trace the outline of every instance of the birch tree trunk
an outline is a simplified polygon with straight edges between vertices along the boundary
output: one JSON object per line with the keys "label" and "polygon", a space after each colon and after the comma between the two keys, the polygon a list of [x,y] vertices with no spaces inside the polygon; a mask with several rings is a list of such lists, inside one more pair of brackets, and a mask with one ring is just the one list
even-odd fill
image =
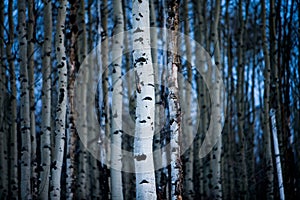
{"label": "birch tree trunk", "polygon": [[279,189],[280,193],[280,200],[284,200],[285,198],[284,189],[282,173],[280,157],[280,153],[279,149],[277,133],[276,122],[276,116],[275,114],[276,110],[272,109],[271,108],[270,112],[272,127],[273,138],[274,146],[274,152],[276,156],[276,165],[278,180]]}
{"label": "birch tree trunk", "polygon": [[[186,150],[184,163],[185,165],[184,188],[184,199],[194,199],[194,190],[193,183],[194,185],[193,172],[193,164],[194,160],[193,151],[193,145],[191,145],[193,141],[193,124],[191,114],[191,104],[192,100],[191,91],[191,87],[190,85],[192,81],[192,66],[187,62],[186,66],[187,68],[188,81],[184,87],[179,89],[185,90],[185,99],[183,95],[180,102],[184,111],[182,128],[183,132],[182,136],[184,145],[190,147]],[[189,5],[187,0],[184,0],[184,32],[185,36],[189,36],[190,34],[190,27],[188,18],[189,16],[188,7]],[[185,37],[186,56],[187,61],[191,61],[192,57],[190,41],[187,37]]]}
{"label": "birch tree trunk", "polygon": [[70,53],[68,73],[68,90],[67,88],[68,94],[68,119],[67,142],[67,148],[66,169],[67,177],[66,184],[67,182],[66,191],[66,195],[67,199],[73,199],[74,197],[76,176],[75,171],[76,171],[75,158],[76,150],[77,136],[75,124],[76,120],[76,115],[74,107],[74,87],[76,68],[78,67],[77,46],[78,29],[77,26],[77,11],[78,5],[77,1],[73,1],[69,3],[71,8],[70,11],[70,17],[73,21],[70,21],[71,30]]}
{"label": "birch tree trunk", "polygon": [[21,138],[22,142],[21,153],[21,195],[22,199],[28,199],[32,198],[31,193],[31,183],[30,179],[31,175],[31,143],[30,136],[31,138],[30,131],[30,105],[29,96],[28,81],[27,54],[27,39],[26,34],[27,36],[26,25],[26,0],[19,0],[18,3],[18,25],[19,41],[20,49],[19,47],[20,57],[20,81],[21,89],[20,87],[21,93],[21,108],[20,112],[21,118]]}
{"label": "birch tree trunk", "polygon": [[168,3],[168,9],[167,28],[173,31],[168,33],[167,44],[167,48],[169,51],[167,54],[167,59],[169,91],[168,98],[169,105],[168,105],[170,116],[170,143],[171,165],[171,199],[182,199],[182,162],[180,157],[181,153],[181,147],[180,149],[181,142],[180,140],[182,131],[181,128],[181,112],[179,96],[178,77],[178,71],[181,66],[180,59],[177,53],[179,49],[178,48],[178,35],[177,31],[179,30],[179,2],[170,0]]}
{"label": "birch tree trunk", "polygon": [[14,60],[13,55],[12,48],[14,41],[14,29],[13,6],[13,1],[9,1],[8,6],[8,12],[9,34],[9,39],[6,50],[7,54],[7,58],[9,62],[9,68],[11,72],[10,75],[11,99],[11,130],[9,143],[10,145],[10,153],[9,155],[10,159],[10,163],[9,167],[10,171],[10,179],[9,183],[10,187],[10,191],[9,196],[13,198],[17,198],[18,196],[19,189],[18,182],[19,181],[18,174],[18,152],[17,145],[18,147],[17,140],[17,91],[16,80]]}
{"label": "birch tree trunk", "polygon": [[155,105],[154,78],[150,45],[150,31],[146,28],[150,27],[149,16],[149,0],[132,0],[133,22],[133,61],[135,70],[136,86],[136,103],[137,101],[136,110],[136,124],[134,144],[134,159],[136,174],[136,199],[143,199],[152,200],[156,199],[156,187],[152,149],[154,129]]}
{"label": "birch tree trunk", "polygon": [[31,143],[31,176],[32,192],[33,198],[37,198],[38,187],[38,183],[37,162],[36,151],[37,145],[36,141],[35,114],[35,101],[34,86],[35,82],[34,77],[34,42],[35,38],[34,33],[35,22],[34,9],[34,4],[35,4],[34,0],[28,0],[28,33],[27,31],[28,38],[27,42],[28,42],[27,54],[28,60],[28,68],[29,88],[30,110],[30,121]]}
{"label": "birch tree trunk", "polygon": [[76,196],[80,199],[84,199],[88,198],[87,192],[89,189],[89,185],[87,180],[88,176],[87,177],[88,169],[88,157],[86,148],[87,144],[88,131],[87,124],[87,85],[89,77],[89,72],[88,74],[89,68],[88,63],[85,59],[87,55],[87,36],[85,14],[85,0],[79,0],[78,7],[77,26],[78,24],[78,47],[77,51],[78,59],[81,68],[85,68],[86,69],[82,77],[80,84],[82,84],[80,94],[81,92],[80,100],[81,106],[81,110],[79,110],[82,120],[77,122],[81,127],[81,132],[82,130],[80,144],[79,160],[78,173],[79,171],[77,186],[79,190]]}
{"label": "birch tree trunk", "polygon": [[[216,199],[222,199],[221,170],[221,148],[222,144],[221,137],[217,138],[219,139],[214,138],[210,138],[218,141],[212,150],[210,163],[211,165],[211,171],[212,177],[211,182],[213,189],[210,197]],[[212,117],[213,115],[214,120],[213,125],[214,137],[221,134],[222,128],[221,116],[222,112],[222,97],[221,90],[219,82],[222,81],[216,72],[216,69],[212,72],[214,77],[211,77],[211,83],[212,85],[208,88],[213,88],[213,91],[209,91],[211,96],[216,99],[214,101],[216,105],[212,105],[211,112]],[[214,22],[211,29],[211,36],[212,40],[211,41],[214,47],[214,56],[216,68],[222,72],[221,65],[220,51],[219,42],[219,36],[218,31],[220,12],[221,5],[219,0],[215,0],[214,17]]]}
{"label": "birch tree trunk", "polygon": [[270,91],[270,72],[271,72],[269,56],[268,47],[268,43],[266,35],[266,9],[265,0],[261,0],[262,12],[262,38],[263,46],[264,62],[265,66],[264,73],[264,108],[263,115],[264,113],[263,120],[264,120],[263,125],[264,132],[265,150],[265,159],[267,172],[267,199],[273,199],[274,197],[274,189],[273,185],[274,179],[274,173],[272,157],[271,143],[270,124],[269,119],[270,119],[269,115],[270,105],[269,101]]}
{"label": "birch tree trunk", "polygon": [[51,181],[52,179],[51,186],[50,195],[51,199],[60,199],[61,195],[61,178],[63,159],[64,154],[65,136],[65,125],[66,115],[67,93],[67,67],[65,49],[64,41],[65,31],[65,22],[66,14],[67,0],[59,0],[59,7],[57,20],[55,41],[57,64],[58,62],[58,86],[59,90],[58,95],[58,99],[56,111],[55,130],[54,157],[53,161],[51,165]]}
{"label": "birch tree trunk", "polygon": [[49,189],[50,166],[51,162],[51,137],[50,139],[51,133],[51,64],[52,42],[52,3],[45,0],[44,3],[44,20],[45,28],[43,50],[43,65],[42,72],[43,76],[42,97],[42,123],[41,144],[41,165],[42,169],[40,173],[41,182],[39,188],[39,198],[44,199],[48,199]]}
{"label": "birch tree trunk", "polygon": [[[122,132],[123,134],[122,125],[123,94],[121,74],[122,66],[123,42],[124,37],[123,34],[118,34],[123,31],[124,27],[123,12],[122,5],[122,1],[118,0],[114,0],[113,3],[114,25],[112,47],[112,58],[115,58],[112,62],[112,82],[113,86],[112,105],[112,118],[111,141],[111,183],[112,199],[123,199],[122,174],[121,169],[122,171]],[[129,162],[127,159],[123,162]]]}

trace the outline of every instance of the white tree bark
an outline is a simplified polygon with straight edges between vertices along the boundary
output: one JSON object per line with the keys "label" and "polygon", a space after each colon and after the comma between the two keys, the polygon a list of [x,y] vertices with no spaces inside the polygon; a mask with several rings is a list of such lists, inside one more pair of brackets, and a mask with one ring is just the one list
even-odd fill
{"label": "white tree bark", "polygon": [[19,36],[19,41],[20,49],[19,47],[20,57],[20,67],[21,99],[21,138],[22,142],[21,153],[21,197],[25,199],[31,199],[31,184],[30,180],[31,174],[31,151],[30,128],[30,104],[29,99],[28,80],[27,57],[27,40],[26,33],[27,35],[26,28],[26,0],[22,0],[18,2],[18,22],[19,30],[18,28]]}
{"label": "white tree bark", "polygon": [[122,65],[123,41],[123,34],[118,34],[123,31],[124,25],[122,3],[122,1],[118,0],[114,0],[113,3],[114,25],[114,34],[112,44],[112,57],[117,59],[112,61],[112,82],[113,86],[112,105],[112,119],[111,142],[111,183],[112,199],[117,199],[123,200],[122,173],[122,153],[121,149],[122,143],[122,132],[123,134],[122,125],[122,113],[123,105],[122,107],[123,99],[123,92],[121,75]]}
{"label": "white tree bark", "polygon": [[41,145],[41,164],[42,170],[40,173],[41,182],[39,186],[39,198],[44,199],[48,199],[49,189],[50,166],[51,162],[51,141],[50,137],[51,133],[51,64],[52,42],[52,3],[45,0],[44,3],[44,20],[45,28],[43,50],[43,65],[42,72],[43,76],[42,97],[42,122]]}
{"label": "white tree bark", "polygon": [[280,193],[280,200],[284,200],[285,198],[284,189],[282,173],[281,163],[280,158],[280,154],[278,140],[276,124],[276,110],[272,109],[271,108],[270,112],[272,127],[273,137],[274,147],[274,151],[276,159],[276,165],[278,180],[279,189]]}
{"label": "white tree bark", "polygon": [[264,108],[263,125],[264,131],[265,153],[266,151],[265,158],[266,166],[267,170],[266,175],[267,173],[267,199],[273,199],[274,197],[274,188],[273,184],[274,180],[274,173],[272,157],[271,142],[271,138],[269,117],[270,101],[269,103],[270,89],[270,70],[271,72],[270,64],[268,46],[268,42],[266,34],[266,9],[265,0],[261,0],[262,12],[261,17],[262,15],[262,40],[263,44],[264,62],[265,67],[264,72]]}
{"label": "white tree bark", "polygon": [[150,30],[146,28],[150,27],[149,16],[149,0],[133,0],[133,60],[135,70],[137,103],[136,108],[136,124],[134,146],[135,167],[136,173],[136,199],[143,199],[152,200],[156,199],[156,189],[153,157],[152,148],[154,129],[155,105],[154,82],[154,77],[151,54],[150,43]]}
{"label": "white tree bark", "polygon": [[34,0],[28,0],[28,19],[27,30],[28,40],[27,38],[28,45],[27,49],[28,65],[28,76],[29,84],[30,118],[30,122],[31,144],[31,176],[32,192],[33,198],[37,198],[37,192],[38,188],[37,183],[38,180],[37,165],[36,149],[37,145],[36,141],[35,114],[35,108],[34,79],[34,28],[35,24],[34,7]]}
{"label": "white tree bark", "polygon": [[51,188],[50,195],[51,199],[60,199],[61,187],[61,176],[63,160],[64,153],[65,137],[65,127],[67,96],[67,67],[65,50],[64,41],[65,40],[64,36],[65,22],[66,14],[67,0],[60,0],[58,12],[56,31],[55,43],[56,49],[56,54],[58,65],[57,64],[59,80],[58,81],[58,90],[59,88],[58,97],[58,101],[56,110],[55,144],[54,158],[51,167]]}

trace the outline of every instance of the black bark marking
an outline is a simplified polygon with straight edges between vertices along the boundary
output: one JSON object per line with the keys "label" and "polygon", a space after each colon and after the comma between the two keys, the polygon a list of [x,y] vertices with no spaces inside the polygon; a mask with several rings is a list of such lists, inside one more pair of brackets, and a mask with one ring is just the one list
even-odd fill
{"label": "black bark marking", "polygon": [[140,121],[138,122],[140,123],[146,123],[146,120],[142,120]]}
{"label": "black bark marking", "polygon": [[134,40],[134,42],[139,42],[143,44],[143,38],[141,37],[139,38]]}
{"label": "black bark marking", "polygon": [[144,180],[141,181],[140,184],[149,183],[148,181],[144,179]]}
{"label": "black bark marking", "polygon": [[143,17],[143,16],[140,12],[139,15],[142,19]]}
{"label": "black bark marking", "polygon": [[64,94],[65,90],[62,88],[60,90],[59,101],[60,105],[62,103],[64,98]]}
{"label": "black bark marking", "polygon": [[147,156],[144,154],[140,154],[142,155],[135,156],[135,159],[138,161],[146,160]]}
{"label": "black bark marking", "polygon": [[146,97],[141,100],[147,100],[151,101],[153,99],[150,97]]}
{"label": "black bark marking", "polygon": [[145,32],[143,31],[145,30],[143,30],[138,27],[133,33]]}

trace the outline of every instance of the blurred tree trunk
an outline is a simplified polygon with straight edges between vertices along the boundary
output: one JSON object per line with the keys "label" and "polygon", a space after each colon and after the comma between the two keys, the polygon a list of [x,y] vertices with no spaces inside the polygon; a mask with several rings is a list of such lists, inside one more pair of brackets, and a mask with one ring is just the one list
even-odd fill
{"label": "blurred tree trunk", "polygon": [[151,200],[156,199],[156,187],[152,149],[154,130],[155,104],[154,77],[151,53],[150,44],[150,30],[146,28],[150,27],[149,6],[149,0],[133,0],[132,10],[133,22],[133,63],[135,68],[136,96],[137,96],[136,100],[137,104],[136,109],[136,124],[134,144],[134,159],[136,174],[136,199],[147,199]]}
{"label": "blurred tree trunk", "polygon": [[182,141],[184,146],[189,146],[184,155],[185,155],[184,166],[185,164],[184,189],[184,199],[194,199],[194,190],[193,167],[194,158],[193,151],[193,145],[191,145],[193,142],[193,123],[191,115],[191,108],[192,98],[191,94],[192,74],[192,67],[190,63],[189,63],[192,59],[191,45],[188,36],[190,36],[190,32],[189,7],[188,0],[184,0],[183,4],[184,8],[183,13],[184,11],[184,33],[185,37],[186,59],[188,61],[186,64],[188,78],[186,83],[181,79],[179,87],[182,94],[185,90],[185,96],[181,94],[180,102],[182,106],[182,110],[184,110],[182,128],[183,132],[181,137],[183,138]]}
{"label": "blurred tree trunk", "polygon": [[238,150],[238,160],[240,166],[238,174],[242,182],[236,186],[238,186],[238,192],[239,198],[246,199],[247,189],[248,189],[247,178],[247,170],[245,154],[246,141],[246,137],[244,133],[245,129],[245,114],[244,107],[245,103],[244,94],[244,78],[245,64],[243,59],[244,55],[243,49],[244,41],[244,21],[243,4],[241,0],[239,0],[238,7],[239,28],[238,29],[238,45],[237,49],[238,55],[238,64],[237,68],[238,73],[237,94],[237,108],[238,130],[238,142],[237,146]]}
{"label": "blurred tree trunk", "polygon": [[51,184],[50,195],[51,199],[60,199],[61,195],[61,180],[63,160],[64,153],[65,139],[65,125],[66,115],[67,93],[67,67],[64,40],[65,42],[65,22],[66,14],[67,0],[59,0],[59,7],[57,19],[56,32],[55,42],[58,73],[59,77],[58,78],[58,90],[59,88],[58,97],[58,101],[56,110],[55,131],[55,135],[54,152],[53,161],[51,165],[51,180],[52,180]]}
{"label": "blurred tree trunk", "polygon": [[[112,199],[118,199],[122,200],[124,198],[123,194],[122,175],[122,147],[122,137],[123,133],[122,124],[123,95],[121,74],[122,66],[123,44],[124,36],[122,32],[124,29],[124,22],[122,6],[122,1],[118,0],[114,0],[113,3],[114,24],[112,46],[112,58],[115,60],[112,60],[112,82],[113,86],[112,105],[112,118],[111,141],[111,181]],[[124,160],[124,162],[129,162],[128,160]]]}
{"label": "blurred tree trunk", "polygon": [[67,146],[66,169],[67,177],[66,184],[67,182],[66,189],[66,195],[67,199],[73,199],[76,192],[75,186],[76,180],[76,173],[77,167],[75,164],[76,148],[77,138],[77,134],[75,125],[76,119],[76,113],[74,107],[74,90],[75,74],[79,64],[78,62],[77,49],[78,28],[77,21],[77,17],[78,1],[71,1],[70,4],[70,22],[71,36],[69,44],[70,44],[70,55],[68,69],[68,116],[67,142]]}
{"label": "blurred tree trunk", "polygon": [[78,60],[81,70],[85,69],[82,75],[81,82],[80,81],[81,86],[80,93],[81,94],[79,102],[81,106],[79,111],[81,116],[81,120],[77,122],[81,128],[79,129],[82,131],[80,134],[79,148],[80,148],[79,154],[78,177],[77,185],[78,191],[75,196],[80,199],[85,199],[89,197],[87,192],[89,189],[88,178],[87,174],[89,169],[88,168],[88,157],[86,148],[87,146],[88,129],[87,124],[87,114],[88,116],[87,109],[87,84],[89,79],[89,75],[88,70],[90,66],[88,65],[88,61],[85,59],[87,55],[87,36],[85,14],[85,0],[79,0],[78,5],[77,3],[78,9],[77,19],[78,31],[78,46],[77,50]]}
{"label": "blurred tree trunk", "polygon": [[50,168],[51,160],[51,141],[50,137],[51,133],[51,64],[52,42],[52,6],[51,2],[44,1],[44,20],[45,28],[43,50],[43,62],[42,73],[43,77],[42,96],[42,120],[41,147],[41,170],[40,174],[41,182],[39,188],[39,198],[48,199],[49,189]]}
{"label": "blurred tree trunk", "polygon": [[[110,138],[111,132],[111,121],[109,103],[109,84],[108,61],[108,19],[108,5],[107,0],[103,0],[101,6],[101,20],[102,26],[101,39],[101,43],[102,69],[103,70],[102,79],[103,104],[101,111],[101,125],[104,125],[105,129],[105,133],[102,137]],[[102,165],[101,164],[102,175],[103,173],[102,180],[102,190],[107,192],[103,194],[102,198],[111,198],[111,190],[110,185],[109,170],[105,164],[110,162],[110,144],[104,143],[101,152],[101,157],[100,161]]]}
{"label": "blurred tree trunk", "polygon": [[[7,164],[5,157],[6,147],[7,147],[6,142],[7,135],[5,130],[6,122],[5,118],[6,112],[5,106],[6,90],[6,69],[4,60],[5,56],[5,51],[4,44],[5,46],[4,35],[4,26],[1,24],[0,27],[0,55],[1,59],[0,64],[0,168],[1,172],[0,183],[0,196],[2,196],[6,199],[8,189],[8,185],[6,181],[6,177],[8,170],[6,163]],[[4,1],[0,2],[0,23],[3,23],[4,23],[4,11],[5,13],[4,5]]]}
{"label": "blurred tree trunk", "polygon": [[19,0],[18,3],[18,31],[20,50],[19,48],[20,55],[19,53],[20,61],[20,72],[21,108],[20,112],[21,118],[21,138],[22,142],[21,153],[21,195],[22,199],[28,198],[28,199],[32,198],[31,194],[31,183],[30,179],[31,175],[31,141],[30,136],[31,138],[30,131],[30,106],[28,78],[27,46],[26,15],[26,0]]}
{"label": "blurred tree trunk", "polygon": [[[222,199],[222,195],[221,164],[221,148],[222,144],[221,137],[217,137],[219,138],[214,138],[217,142],[213,148],[210,154],[211,158],[210,159],[211,173],[212,177],[211,180],[212,190],[209,197],[216,199]],[[222,128],[221,116],[222,112],[222,106],[223,97],[221,93],[221,88],[219,88],[219,84],[221,77],[220,78],[215,70],[212,71],[214,78],[212,76],[209,84],[212,84],[210,88],[213,88],[213,91],[209,91],[211,98],[215,98],[215,106],[212,103],[211,114],[214,119],[213,126],[214,136],[221,134]],[[211,41],[213,45],[214,50],[214,54],[215,66],[218,70],[222,71],[221,60],[220,55],[219,38],[218,29],[219,25],[220,11],[221,6],[219,0],[216,0],[214,10],[214,21],[211,28]]]}
{"label": "blurred tree trunk", "polygon": [[274,173],[272,157],[271,143],[270,124],[269,119],[270,119],[269,115],[270,105],[269,101],[270,91],[270,72],[271,72],[269,56],[268,47],[268,43],[266,35],[266,9],[265,0],[261,0],[262,12],[262,40],[263,44],[264,62],[265,66],[264,73],[264,97],[263,122],[265,151],[265,161],[267,172],[267,186],[266,184],[267,192],[267,199],[273,199],[274,197],[274,189],[273,185],[274,179]]}
{"label": "blurred tree trunk", "polygon": [[[10,147],[9,152],[10,165],[9,166],[9,177],[10,179],[9,184],[10,188],[9,195],[12,198],[17,198],[19,191],[19,186],[18,181],[19,183],[18,170],[18,151],[17,146],[18,148],[17,139],[17,89],[16,82],[15,65],[14,63],[15,59],[12,51],[12,47],[14,43],[14,29],[13,6],[13,1],[9,1],[8,6],[8,15],[9,31],[9,35],[8,39],[9,39],[6,50],[7,54],[7,58],[9,63],[10,77],[11,100],[11,128],[9,144]],[[1,91],[2,95],[4,93]]]}

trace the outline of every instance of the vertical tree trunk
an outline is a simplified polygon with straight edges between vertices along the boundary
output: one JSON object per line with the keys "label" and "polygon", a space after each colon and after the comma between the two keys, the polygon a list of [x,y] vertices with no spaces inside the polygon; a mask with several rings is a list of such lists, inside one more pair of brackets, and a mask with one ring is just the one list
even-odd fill
{"label": "vertical tree trunk", "polygon": [[243,50],[244,24],[244,19],[242,1],[240,0],[238,4],[239,8],[238,9],[239,26],[238,31],[239,29],[238,36],[238,49],[237,47],[238,55],[238,73],[237,96],[237,103],[238,135],[239,140],[238,143],[238,149],[239,153],[238,156],[238,160],[242,163],[238,163],[242,166],[239,170],[239,176],[241,180],[241,184],[238,185],[239,189],[238,191],[239,195],[240,198],[245,199],[246,197],[248,187],[247,182],[247,168],[245,154],[246,138],[244,134],[244,117],[245,119],[244,112],[244,79],[245,79],[244,75],[245,67],[244,68],[243,54],[244,54]]}
{"label": "vertical tree trunk", "polygon": [[[122,118],[123,100],[121,72],[122,68],[122,64],[123,44],[124,35],[120,34],[124,29],[124,25],[122,5],[122,1],[118,0],[114,0],[113,3],[114,25],[114,33],[112,47],[112,58],[115,58],[112,62],[112,82],[113,86],[112,107],[112,119],[111,142],[111,179],[112,199],[118,199],[123,200],[122,174],[122,147],[122,132],[123,134],[122,125]],[[129,162],[127,159],[123,162]]]}
{"label": "vertical tree trunk", "polygon": [[31,183],[30,179],[31,175],[31,141],[30,136],[31,138],[30,131],[30,106],[28,85],[28,81],[27,56],[27,39],[26,34],[27,36],[26,27],[26,0],[18,1],[18,27],[20,50],[19,48],[20,56],[20,77],[21,89],[20,87],[21,93],[21,108],[20,112],[21,118],[21,138],[22,142],[21,153],[21,197],[27,199],[31,198]]}
{"label": "vertical tree trunk", "polygon": [[34,42],[35,38],[34,33],[35,22],[34,9],[34,4],[35,4],[34,0],[28,0],[28,33],[27,31],[28,38],[27,42],[28,42],[27,54],[28,60],[28,68],[29,88],[30,110],[30,121],[31,143],[31,176],[32,192],[33,198],[37,198],[38,186],[38,182],[37,163],[36,150],[37,146],[36,139],[35,116],[35,107],[34,80]]}
{"label": "vertical tree trunk", "polygon": [[136,93],[137,97],[136,100],[137,104],[136,109],[136,124],[134,145],[134,149],[136,177],[136,199],[147,199],[151,200],[156,199],[156,195],[154,166],[152,150],[152,141],[154,132],[155,102],[154,81],[154,77],[151,53],[150,44],[150,32],[147,28],[150,26],[149,17],[149,0],[132,0],[133,6],[132,5],[133,14],[133,61],[135,69],[136,83]]}
{"label": "vertical tree trunk", "polygon": [[264,117],[263,115],[264,120],[263,124],[264,130],[265,154],[265,161],[267,172],[267,199],[273,199],[274,197],[274,191],[273,187],[274,177],[274,173],[272,157],[271,143],[270,124],[269,119],[270,119],[269,115],[270,105],[269,101],[270,91],[270,72],[271,72],[269,56],[267,39],[266,34],[266,9],[265,0],[261,0],[262,12],[262,40],[263,44],[264,62],[265,66],[264,73],[264,107],[263,111]]}
{"label": "vertical tree trunk", "polygon": [[[9,143],[10,145],[9,155],[10,159],[10,163],[9,167],[10,171],[10,182],[9,180],[10,190],[9,194],[11,198],[16,198],[18,197],[19,187],[18,180],[19,182],[18,173],[18,153],[17,146],[18,148],[17,139],[17,92],[16,79],[15,70],[14,59],[12,51],[12,47],[14,42],[14,29],[13,6],[13,1],[9,1],[8,6],[8,12],[9,34],[9,39],[6,50],[7,52],[7,58],[9,62],[9,68],[11,72],[10,75],[11,99],[11,130]],[[3,94],[2,90],[1,93]]]}
{"label": "vertical tree trunk", "polygon": [[280,194],[280,200],[284,200],[285,199],[284,188],[282,174],[280,158],[280,155],[278,141],[277,133],[276,122],[276,118],[275,114],[276,110],[272,109],[270,111],[271,120],[272,124],[272,128],[274,147],[274,152],[276,156],[276,166],[277,170],[278,182]]}
{"label": "vertical tree trunk", "polygon": [[[110,113],[108,96],[109,94],[108,89],[109,91],[109,86],[108,61],[108,24],[107,20],[108,16],[108,10],[107,6],[108,6],[107,0],[103,0],[101,6],[101,20],[102,24],[101,41],[102,63],[103,68],[102,83],[103,101],[103,105],[101,115],[101,125],[105,124],[104,125],[105,129],[105,134],[101,137],[105,137],[110,138],[111,132],[111,120]],[[110,194],[111,190],[109,181],[110,181],[108,173],[109,170],[107,168],[106,163],[110,163],[110,148],[109,144],[103,144],[104,146],[101,150],[101,156],[102,154],[100,161],[102,165],[102,170],[104,177],[103,175],[102,187],[103,191],[108,191],[106,195],[102,197],[105,198],[111,198]]]}
{"label": "vertical tree trunk", "polygon": [[[211,193],[211,197],[215,199],[222,199],[221,168],[221,148],[222,144],[221,137],[217,138],[219,139],[213,138],[219,141],[216,144],[213,148],[211,155],[211,171],[212,177],[211,182],[213,189]],[[213,127],[213,131],[215,132],[214,136],[221,134],[222,128],[221,116],[222,112],[222,103],[223,99],[219,82],[222,81],[214,69],[214,78],[211,78],[211,83],[212,85],[213,91],[209,91],[212,98],[216,98],[215,101],[216,105],[212,105],[212,109],[211,114],[214,118]],[[212,30],[211,34],[212,42],[214,49],[214,56],[216,68],[222,71],[221,68],[220,48],[219,45],[219,36],[218,32],[220,12],[221,5],[219,0],[215,0],[214,17],[214,22],[212,25]]]}
{"label": "vertical tree trunk", "polygon": [[44,20],[45,28],[43,50],[43,66],[42,71],[43,75],[42,98],[42,120],[41,147],[41,167],[42,169],[40,173],[41,182],[39,187],[40,199],[48,199],[49,189],[50,166],[51,162],[51,141],[50,137],[51,133],[51,64],[52,42],[52,3],[44,0]]}
{"label": "vertical tree trunk", "polygon": [[78,32],[78,47],[77,51],[78,59],[81,68],[86,68],[85,72],[82,77],[80,84],[82,85],[80,91],[81,97],[80,95],[81,110],[79,110],[82,120],[78,121],[80,127],[82,132],[80,134],[81,139],[79,145],[80,150],[79,155],[79,161],[78,172],[79,172],[77,185],[78,189],[77,198],[82,199],[86,199],[88,196],[87,191],[89,190],[88,177],[87,175],[88,171],[88,157],[86,148],[87,144],[88,131],[87,126],[87,85],[89,77],[89,67],[88,63],[85,59],[87,55],[87,36],[85,14],[85,0],[79,0],[78,5],[78,14],[77,18]]}
{"label": "vertical tree trunk", "polygon": [[75,75],[78,64],[77,47],[78,27],[76,19],[77,19],[77,13],[78,5],[77,1],[72,1],[70,4],[70,19],[72,19],[70,22],[71,30],[70,53],[68,73],[68,113],[68,119],[67,142],[67,148],[66,169],[67,177],[66,184],[67,182],[66,191],[66,195],[67,199],[73,199],[75,190],[76,177],[75,170],[76,172],[75,157],[76,151],[77,135],[75,126],[76,116],[74,108],[74,89]]}
{"label": "vertical tree trunk", "polygon": [[168,52],[167,57],[169,91],[168,98],[169,105],[168,106],[170,114],[170,141],[171,167],[171,199],[182,199],[182,172],[181,149],[181,142],[180,140],[182,132],[181,127],[181,110],[179,97],[178,78],[178,72],[181,65],[180,59],[177,53],[179,49],[178,46],[178,41],[179,19],[179,2],[170,0],[168,3],[168,11],[167,28],[175,32],[169,32],[167,40],[167,49],[172,52]]}
{"label": "vertical tree trunk", "polygon": [[[8,170],[6,165],[5,154],[6,148],[7,146],[5,141],[7,136],[5,129],[6,124],[5,115],[6,110],[5,108],[6,88],[5,90],[6,84],[6,72],[4,58],[5,58],[4,39],[4,29],[3,25],[1,25],[0,30],[0,55],[1,59],[0,64],[0,113],[0,169],[2,173],[2,174],[0,178],[0,195],[2,195],[6,199],[8,187],[7,186],[6,179]],[[4,13],[5,11],[4,6],[4,2],[1,2],[0,5],[0,23],[4,23]]]}
{"label": "vertical tree trunk", "polygon": [[67,90],[66,92],[67,86],[67,69],[65,49],[64,40],[65,42],[65,22],[66,14],[67,0],[59,0],[59,7],[57,21],[55,42],[57,62],[58,64],[57,69],[58,67],[58,90],[59,88],[58,97],[58,101],[56,111],[55,130],[54,157],[53,161],[51,165],[51,188],[50,193],[51,199],[60,199],[61,195],[61,178],[63,159],[64,154],[65,136],[65,122],[66,118]]}
{"label": "vertical tree trunk", "polygon": [[[185,164],[184,189],[184,199],[194,199],[194,191],[193,168],[193,164],[194,160],[193,151],[193,145],[191,145],[193,141],[193,124],[191,114],[191,102],[192,104],[191,88],[190,84],[192,84],[192,66],[187,62],[186,66],[188,74],[188,79],[185,86],[179,89],[185,90],[185,99],[183,95],[180,102],[182,106],[182,110],[184,110],[182,127],[183,133],[182,135],[183,139],[183,144],[190,147],[186,150],[184,164]],[[188,20],[189,17],[188,0],[184,0],[184,32],[185,36],[190,36],[190,20]],[[188,37],[185,37],[186,57],[187,61],[192,61],[192,57],[190,41]]]}

